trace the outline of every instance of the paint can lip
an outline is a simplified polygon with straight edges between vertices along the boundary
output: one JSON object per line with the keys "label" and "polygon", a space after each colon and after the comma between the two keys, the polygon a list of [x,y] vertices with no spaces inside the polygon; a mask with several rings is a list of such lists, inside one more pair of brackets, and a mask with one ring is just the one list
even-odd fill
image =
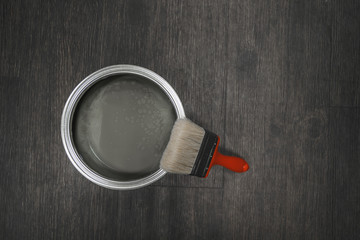
{"label": "paint can lip", "polygon": [[152,81],[160,87],[164,91],[171,101],[177,114],[177,118],[185,118],[185,113],[181,102],[177,94],[167,81],[157,74],[150,70],[139,66],[124,64],[119,65],[114,65],[103,68],[91,74],[81,81],[75,88],[70,95],[66,103],[62,114],[61,125],[61,135],[64,148],[68,157],[76,169],[86,178],[96,184],[106,188],[117,190],[128,190],[140,188],[148,185],[158,180],[166,174],[165,170],[161,169],[161,168],[152,174],[141,179],[129,181],[119,181],[108,179],[89,168],[83,161],[75,148],[72,137],[72,120],[74,112],[78,102],[86,91],[97,82],[112,75],[125,74],[133,74],[142,76]]}

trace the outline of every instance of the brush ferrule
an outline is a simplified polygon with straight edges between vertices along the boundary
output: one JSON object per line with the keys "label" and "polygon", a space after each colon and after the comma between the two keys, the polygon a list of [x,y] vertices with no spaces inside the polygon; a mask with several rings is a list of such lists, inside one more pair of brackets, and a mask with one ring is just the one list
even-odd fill
{"label": "brush ferrule", "polygon": [[219,139],[217,135],[205,129],[205,134],[201,145],[191,173],[190,175],[192,175],[200,177],[205,177],[208,171],[215,150]]}

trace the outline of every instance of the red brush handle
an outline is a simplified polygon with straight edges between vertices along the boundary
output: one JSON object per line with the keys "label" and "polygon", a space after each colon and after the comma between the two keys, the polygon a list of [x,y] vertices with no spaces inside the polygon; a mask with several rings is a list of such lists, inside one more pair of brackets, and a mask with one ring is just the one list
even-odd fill
{"label": "red brush handle", "polygon": [[220,165],[232,171],[237,172],[245,172],[249,169],[249,165],[248,164],[244,159],[237,157],[224,155],[218,152],[218,150],[220,139],[219,139],[215,148],[212,159],[207,172],[204,178],[208,177],[210,170],[211,169],[213,165]]}
{"label": "red brush handle", "polygon": [[216,150],[213,161],[214,161],[214,165],[220,165],[232,171],[237,172],[244,172],[248,170],[249,169],[249,165],[247,163],[244,159],[238,157],[228,156],[222,154],[217,151]]}

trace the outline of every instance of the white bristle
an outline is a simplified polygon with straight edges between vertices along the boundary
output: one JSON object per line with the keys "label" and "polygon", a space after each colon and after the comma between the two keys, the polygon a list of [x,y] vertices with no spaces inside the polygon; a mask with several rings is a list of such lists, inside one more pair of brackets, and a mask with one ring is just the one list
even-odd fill
{"label": "white bristle", "polygon": [[187,119],[178,119],[175,123],[171,133],[170,139],[168,144],[163,154],[162,158],[160,162],[160,167],[168,172],[180,174],[190,174],[192,170],[205,134],[205,130],[199,126]]}

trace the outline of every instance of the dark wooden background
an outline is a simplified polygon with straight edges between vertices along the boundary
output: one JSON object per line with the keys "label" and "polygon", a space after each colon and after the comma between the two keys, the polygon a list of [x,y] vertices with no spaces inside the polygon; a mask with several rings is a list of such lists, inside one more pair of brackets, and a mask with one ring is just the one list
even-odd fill
{"label": "dark wooden background", "polygon": [[[360,0],[317,0],[165,1],[6,1],[1,1],[0,144],[0,239],[296,239],[360,239]],[[78,173],[67,158],[62,146],[60,134],[60,118],[65,101],[74,87],[87,75],[105,66],[123,63],[135,64],[151,69],[167,79],[179,95],[189,118],[221,135],[221,151],[245,157],[251,166],[246,174],[238,174],[216,167],[207,180],[184,176],[168,175],[151,186],[133,191],[115,191],[102,188],[90,182]]]}

